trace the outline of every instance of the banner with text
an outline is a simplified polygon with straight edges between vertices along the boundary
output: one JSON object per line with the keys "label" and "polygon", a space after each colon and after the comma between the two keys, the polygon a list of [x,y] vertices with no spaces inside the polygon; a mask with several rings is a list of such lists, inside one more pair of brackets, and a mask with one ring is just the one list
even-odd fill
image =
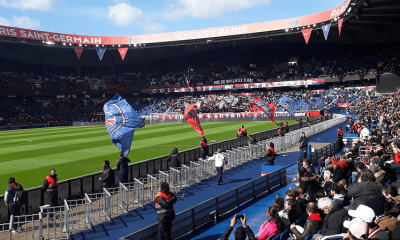
{"label": "banner with text", "polygon": [[71,44],[104,45],[113,45],[128,44],[137,45],[150,43],[171,42],[213,38],[258,33],[293,28],[299,28],[323,22],[329,21],[345,13],[351,1],[347,0],[338,7],[322,12],[306,16],[292,18],[273,21],[224,27],[172,32],[141,35],[115,36],[95,36],[68,34],[55,33],[5,26],[0,26],[0,36],[35,40],[47,42],[47,41]]}
{"label": "banner with text", "polygon": [[313,80],[297,80],[293,81],[271,82],[259,83],[239,84],[223,85],[203,86],[199,87],[179,88],[168,88],[146,89],[141,90],[142,94],[165,93],[191,92],[216,91],[221,90],[244,89],[270,88],[281,87],[293,87],[304,86],[317,85],[321,85],[325,84],[325,79],[317,79]]}

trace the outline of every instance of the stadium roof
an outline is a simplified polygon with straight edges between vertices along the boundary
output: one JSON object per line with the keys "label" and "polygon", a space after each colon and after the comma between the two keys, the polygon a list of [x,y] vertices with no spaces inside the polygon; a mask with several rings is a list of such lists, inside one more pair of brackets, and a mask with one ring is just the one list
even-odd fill
{"label": "stadium roof", "polygon": [[107,47],[134,46],[146,47],[184,45],[191,44],[206,43],[216,41],[228,41],[244,39],[259,38],[280,35],[297,33],[306,28],[319,29],[325,24],[330,23],[333,25],[337,24],[338,20],[342,18],[348,18],[362,0],[346,0],[343,4],[335,8],[322,12],[306,16],[288,19],[266,22],[232,26],[207,29],[167,33],[126,36],[92,36],[65,34],[47,32],[4,26],[0,26],[0,40],[5,41],[18,42],[36,44],[44,44],[60,46],[74,46],[83,45],[90,47],[104,45]]}

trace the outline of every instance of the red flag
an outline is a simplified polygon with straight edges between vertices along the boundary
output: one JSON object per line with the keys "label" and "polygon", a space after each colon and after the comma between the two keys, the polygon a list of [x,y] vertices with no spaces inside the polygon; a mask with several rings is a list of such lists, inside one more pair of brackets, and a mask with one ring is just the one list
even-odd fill
{"label": "red flag", "polygon": [[254,105],[257,109],[262,111],[265,112],[272,122],[276,123],[274,119],[274,115],[276,111],[276,106],[275,106],[264,101],[259,98],[256,98],[253,102]]}
{"label": "red flag", "polygon": [[122,59],[123,61],[127,53],[128,49],[129,48],[118,48],[118,50]]}
{"label": "red flag", "polygon": [[82,54],[84,47],[74,47],[74,50],[78,59],[79,60]]}
{"label": "red flag", "polygon": [[185,107],[184,116],[186,120],[194,129],[197,132],[203,137],[204,135],[204,133],[200,124],[197,113],[195,112],[194,108],[197,108],[197,106],[192,104],[184,103]]}
{"label": "red flag", "polygon": [[307,45],[308,43],[311,35],[312,29],[313,28],[308,28],[310,29],[305,29],[301,30],[304,38],[306,42]]}
{"label": "red flag", "polygon": [[341,31],[343,23],[343,18],[341,18],[338,22],[338,23],[339,37],[341,35]]}

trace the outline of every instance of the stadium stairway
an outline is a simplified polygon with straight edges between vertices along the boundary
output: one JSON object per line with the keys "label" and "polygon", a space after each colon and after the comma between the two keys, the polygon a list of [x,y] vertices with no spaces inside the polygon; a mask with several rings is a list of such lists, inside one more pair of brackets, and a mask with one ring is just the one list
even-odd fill
{"label": "stadium stairway", "polygon": [[[254,160],[223,173],[223,182],[219,187],[217,184],[217,179],[214,177],[193,186],[186,190],[186,194],[184,198],[178,198],[178,202],[174,206],[175,212],[178,213],[224,192],[258,178],[261,174],[261,165],[266,163],[266,158]],[[92,231],[83,231],[72,235],[71,239],[87,239],[114,240],[127,235],[157,222],[157,215],[153,202],[144,206],[144,209],[140,208],[130,211],[131,216],[122,215],[114,218],[109,222],[104,222],[95,226]],[[266,218],[265,214],[266,206],[271,203],[277,193],[273,193],[255,205],[249,207],[255,209],[253,213],[248,216],[249,222],[249,226],[255,231],[259,231],[257,229]],[[226,220],[219,221],[216,226],[206,231],[197,238],[198,231],[181,239],[218,239],[217,233],[221,235],[229,223],[231,216],[226,216]],[[289,166],[296,162],[299,157],[298,147],[293,147],[288,151],[275,159],[275,164],[281,166]],[[310,143],[330,143],[336,140],[336,130],[338,126],[308,138]],[[294,176],[296,169],[288,168],[287,172],[290,179]],[[287,187],[276,191],[280,196],[291,186],[291,182]],[[240,211],[247,214],[247,209]],[[345,123],[339,125],[344,128]],[[230,239],[233,239],[233,233]],[[208,235],[202,235],[207,233]]]}

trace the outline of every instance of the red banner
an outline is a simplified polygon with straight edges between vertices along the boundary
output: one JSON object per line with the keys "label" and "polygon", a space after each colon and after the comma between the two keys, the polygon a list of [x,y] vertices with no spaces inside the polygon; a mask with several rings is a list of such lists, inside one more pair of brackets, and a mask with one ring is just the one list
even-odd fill
{"label": "red banner", "polygon": [[118,48],[118,50],[122,59],[123,61],[127,53],[128,49],[129,48]]}
{"label": "red banner", "polygon": [[197,108],[197,106],[192,104],[184,103],[185,107],[184,116],[186,121],[193,127],[195,131],[201,135],[203,138],[204,134],[204,133],[200,124],[200,122],[197,114],[194,108]]}
{"label": "red banner", "polygon": [[341,35],[341,31],[343,23],[343,20],[345,19],[341,18],[338,22],[338,23],[339,37]]}
{"label": "red banner", "polygon": [[74,47],[74,50],[78,59],[79,60],[82,54],[84,47]]}
{"label": "red banner", "polygon": [[312,32],[312,28],[308,29],[305,29],[301,30],[306,43],[307,45],[308,43]]}
{"label": "red banner", "polygon": [[338,106],[340,108],[345,108],[351,105],[351,103],[339,103]]}
{"label": "red banner", "polygon": [[300,28],[315,24],[329,21],[344,14],[349,6],[350,0],[347,0],[345,3],[335,8],[319,13],[301,17],[249,24],[215,28],[165,33],[141,35],[119,36],[94,36],[56,33],[32,30],[6,26],[0,26],[0,36],[37,40],[47,42],[46,41],[64,43],[94,45],[129,45],[127,44],[138,45],[150,43],[172,42],[199,39],[205,39],[257,33],[293,28]]}

